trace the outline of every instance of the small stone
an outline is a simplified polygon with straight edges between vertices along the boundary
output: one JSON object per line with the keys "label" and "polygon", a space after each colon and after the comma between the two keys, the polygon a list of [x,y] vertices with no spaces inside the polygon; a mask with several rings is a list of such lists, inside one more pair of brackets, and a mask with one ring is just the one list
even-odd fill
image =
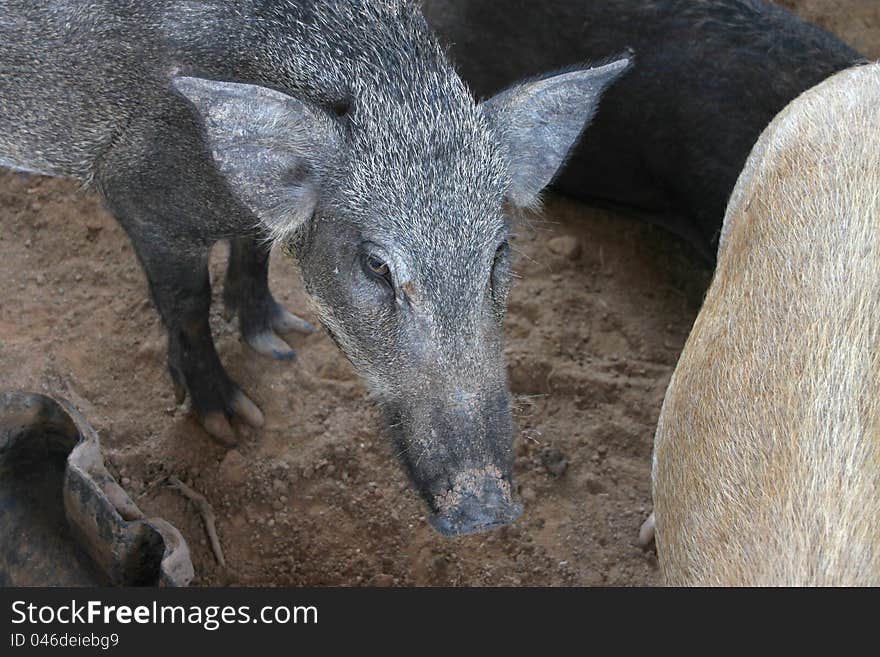
{"label": "small stone", "polygon": [[95,222],[87,222],[86,227],[87,232],[86,235],[86,239],[90,241],[94,241],[97,237],[103,227],[99,224]]}
{"label": "small stone", "polygon": [[521,496],[524,502],[529,503],[533,502],[537,499],[537,495],[535,490],[530,487],[524,487],[521,492]]}
{"label": "small stone", "polygon": [[390,587],[394,585],[394,580],[393,576],[387,573],[379,573],[372,578],[369,585],[376,587]]}
{"label": "small stone", "polygon": [[582,247],[580,242],[577,238],[570,236],[559,236],[551,239],[548,243],[549,249],[555,254],[560,255],[570,260],[577,260],[580,256],[582,252]]}

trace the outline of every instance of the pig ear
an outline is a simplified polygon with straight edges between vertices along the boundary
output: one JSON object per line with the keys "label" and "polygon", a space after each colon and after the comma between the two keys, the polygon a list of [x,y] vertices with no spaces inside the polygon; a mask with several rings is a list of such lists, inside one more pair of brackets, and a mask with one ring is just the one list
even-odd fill
{"label": "pig ear", "polygon": [[257,216],[273,238],[288,236],[310,218],[317,204],[321,167],[339,151],[339,136],[333,119],[318,108],[279,92],[258,86],[177,76],[172,81],[175,88],[195,106],[217,167],[227,180],[234,194]]}
{"label": "pig ear", "polygon": [[502,92],[482,103],[481,107],[504,139],[510,158],[511,185],[507,198],[515,206],[526,207],[536,205],[540,191],[552,180],[597,110],[599,100],[605,89],[630,67],[632,58],[624,57],[608,64],[590,69],[577,70],[520,84]]}

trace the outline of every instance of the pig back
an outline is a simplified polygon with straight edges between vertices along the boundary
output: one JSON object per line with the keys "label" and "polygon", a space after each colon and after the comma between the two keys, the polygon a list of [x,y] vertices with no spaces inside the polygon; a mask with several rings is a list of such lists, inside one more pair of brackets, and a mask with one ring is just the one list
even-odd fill
{"label": "pig back", "polygon": [[733,193],[725,219],[716,274],[667,391],[656,435],[653,474],[658,551],[662,571],[669,584],[732,585],[880,585],[880,388],[878,350],[880,343],[880,64],[848,69],[800,96],[773,121],[756,144]]}

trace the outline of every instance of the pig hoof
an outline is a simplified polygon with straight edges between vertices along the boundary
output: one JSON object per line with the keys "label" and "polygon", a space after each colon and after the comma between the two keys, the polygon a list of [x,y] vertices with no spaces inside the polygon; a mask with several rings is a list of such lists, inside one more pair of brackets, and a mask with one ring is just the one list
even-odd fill
{"label": "pig hoof", "polygon": [[250,425],[258,428],[263,426],[264,422],[264,416],[260,409],[247,396],[240,392],[236,392],[230,405],[233,412],[244,421]]}
{"label": "pig hoof", "polygon": [[187,395],[187,391],[185,387],[179,379],[173,376],[172,377],[172,382],[173,392],[175,400],[178,405],[182,404],[186,399]]}
{"label": "pig hoof", "polygon": [[212,411],[204,414],[202,424],[206,431],[213,437],[225,446],[233,447],[238,444],[237,435],[230,421],[229,417],[237,417],[251,426],[259,428],[264,425],[264,416],[256,404],[240,391],[236,391],[228,402],[226,411]]}
{"label": "pig hoof", "polygon": [[183,376],[178,368],[174,364],[169,361],[168,365],[168,369],[172,384],[174,397],[178,405],[182,404],[185,400],[187,396],[187,390],[184,384]]}
{"label": "pig hoof", "polygon": [[642,525],[639,531],[638,541],[640,546],[643,548],[648,548],[655,542],[655,515],[653,511]]}
{"label": "pig hoof", "polygon": [[232,447],[237,446],[237,437],[233,428],[223,412],[219,411],[215,411],[206,415],[202,423],[205,430],[213,437],[225,446]]}
{"label": "pig hoof", "polygon": [[285,309],[279,306],[276,314],[271,321],[272,327],[276,332],[283,334],[293,332],[298,332],[304,334],[310,334],[315,331],[315,327],[309,322],[289,312]]}
{"label": "pig hoof", "polygon": [[289,361],[296,359],[296,354],[276,333],[271,330],[266,330],[251,337],[245,339],[246,343],[256,352],[276,359]]}

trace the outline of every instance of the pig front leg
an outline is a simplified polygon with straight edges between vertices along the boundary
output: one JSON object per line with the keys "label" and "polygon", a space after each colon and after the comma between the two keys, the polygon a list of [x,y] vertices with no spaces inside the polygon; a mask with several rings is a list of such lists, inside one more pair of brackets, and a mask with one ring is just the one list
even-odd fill
{"label": "pig front leg", "polygon": [[236,434],[229,421],[236,417],[253,426],[261,426],[264,420],[262,412],[229,377],[221,362],[212,337],[209,322],[211,291],[208,269],[209,245],[181,236],[174,238],[152,236],[145,222],[127,221],[122,217],[121,222],[126,228],[145,271],[153,299],[168,333],[168,367],[179,403],[189,394],[192,407],[206,431],[221,442],[230,446],[236,444]]}
{"label": "pig front leg", "polygon": [[231,240],[229,261],[224,288],[224,303],[228,320],[238,314],[241,337],[256,352],[281,360],[292,360],[297,355],[278,334],[297,332],[308,334],[314,332],[314,327],[308,322],[290,313],[275,301],[268,287],[269,246],[256,237],[244,237]]}

